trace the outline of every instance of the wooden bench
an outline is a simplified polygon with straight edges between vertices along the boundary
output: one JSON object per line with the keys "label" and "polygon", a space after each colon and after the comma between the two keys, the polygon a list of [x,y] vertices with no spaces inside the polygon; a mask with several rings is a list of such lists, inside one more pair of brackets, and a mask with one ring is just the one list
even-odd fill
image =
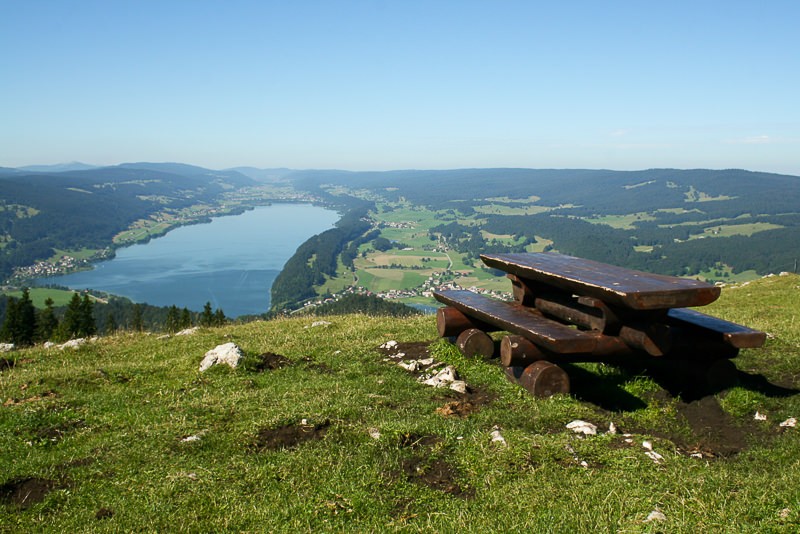
{"label": "wooden bench", "polygon": [[[500,330],[512,333],[500,342],[501,363],[508,368],[506,375],[536,395],[546,392],[562,391],[569,380],[548,365],[529,366],[538,361],[595,361],[612,358],[639,356],[696,359],[715,361],[735,357],[739,349],[761,347],[765,341],[765,333],[686,308],[709,304],[719,297],[721,288],[699,281],[642,272],[560,254],[540,253],[536,254],[489,254],[480,256],[486,265],[506,272],[511,280],[514,302],[504,302],[462,290],[434,292],[435,298],[447,306],[437,312],[437,326],[442,337],[459,336],[459,346],[466,351],[468,347],[479,347],[485,352],[493,345],[485,332]],[[468,342],[481,336],[486,337],[478,343]]]}

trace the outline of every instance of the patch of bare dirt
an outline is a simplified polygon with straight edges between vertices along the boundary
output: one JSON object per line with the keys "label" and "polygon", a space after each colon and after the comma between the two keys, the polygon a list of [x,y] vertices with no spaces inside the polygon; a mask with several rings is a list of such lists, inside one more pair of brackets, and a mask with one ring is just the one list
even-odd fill
{"label": "patch of bare dirt", "polygon": [[310,357],[305,357],[301,359],[304,363],[307,370],[317,372],[323,374],[333,374],[335,373],[334,369],[323,363],[317,362]]}
{"label": "patch of bare dirt", "polygon": [[679,403],[678,412],[686,421],[691,429],[692,434],[691,441],[684,444],[689,451],[698,451],[706,455],[721,456],[725,457],[742,451],[748,448],[756,437],[759,429],[754,425],[738,421],[728,413],[724,411],[714,396],[708,396],[689,403]]}
{"label": "patch of bare dirt", "polygon": [[43,400],[57,398],[57,393],[50,391],[43,393],[39,395],[35,395],[22,399],[8,398],[3,404],[4,407],[12,406],[29,403],[42,401]]}
{"label": "patch of bare dirt", "polygon": [[436,412],[445,417],[466,417],[478,411],[484,406],[490,403],[496,398],[495,394],[490,393],[474,388],[469,388],[467,393],[461,394],[454,392],[448,392],[448,394],[457,397],[447,402],[442,406],[436,409]]}
{"label": "patch of bare dirt", "polygon": [[[754,444],[770,438],[770,434],[752,421],[738,419],[723,410],[716,397],[710,395],[690,402],[679,402],[676,406],[679,421],[685,424],[673,430],[633,429],[638,433],[647,434],[668,440],[674,444],[680,453],[699,458],[720,458],[729,457],[746,450]],[[665,391],[660,396],[668,395]]]}
{"label": "patch of bare dirt", "polygon": [[401,352],[404,353],[404,360],[418,360],[430,357],[429,350],[430,342],[398,342],[389,346],[385,344],[377,349],[387,356],[394,355]]}
{"label": "patch of bare dirt", "polygon": [[103,507],[103,508],[98,509],[95,515],[95,520],[100,520],[109,519],[113,517],[114,513],[111,509]]}
{"label": "patch of bare dirt", "polygon": [[467,498],[474,495],[474,490],[461,485],[458,480],[458,471],[442,455],[443,438],[433,435],[422,435],[410,433],[402,435],[399,441],[399,447],[412,450],[413,455],[402,460],[400,468],[403,477],[413,483],[424,485],[432,489],[460,497]]}
{"label": "patch of bare dirt", "polygon": [[72,431],[86,427],[85,421],[78,419],[79,420],[67,421],[57,425],[53,425],[38,429],[33,437],[41,441],[46,441],[55,442],[60,440],[67,434]]}
{"label": "patch of bare dirt", "polygon": [[317,424],[310,424],[303,422],[286,425],[276,428],[263,428],[259,430],[252,444],[252,448],[257,451],[288,449],[292,449],[306,442],[314,440],[322,439],[330,426],[330,421],[325,421]]}
{"label": "patch of bare dirt", "polygon": [[0,485],[0,502],[21,509],[26,509],[35,504],[44,500],[47,495],[52,491],[60,487],[57,481],[35,477],[29,477],[27,478],[17,478]]}
{"label": "patch of bare dirt", "polygon": [[247,369],[253,372],[261,372],[279,369],[292,365],[292,361],[284,356],[270,352],[265,352],[248,362]]}
{"label": "patch of bare dirt", "polygon": [[432,489],[465,498],[473,496],[474,491],[468,488],[463,488],[458,482],[458,474],[454,467],[444,459],[415,456],[402,462],[402,470],[407,479],[415,483],[422,484]]}

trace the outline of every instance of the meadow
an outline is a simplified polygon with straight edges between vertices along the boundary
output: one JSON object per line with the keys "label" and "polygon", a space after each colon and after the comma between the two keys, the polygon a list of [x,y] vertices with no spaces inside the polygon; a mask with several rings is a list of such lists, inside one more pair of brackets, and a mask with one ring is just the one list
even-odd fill
{"label": "meadow", "polygon": [[[101,338],[77,349],[35,348],[0,354],[0,532],[240,531],[471,532],[504,531],[560,532],[796,532],[800,526],[800,430],[785,423],[800,414],[800,332],[799,277],[787,274],[727,288],[707,312],[769,332],[765,348],[745,350],[736,358],[737,381],[725,388],[685,389],[655,371],[635,365],[578,364],[569,367],[572,394],[537,400],[506,380],[496,361],[464,358],[447,340],[437,339],[433,316],[400,319],[352,315],[318,318],[308,316],[204,329],[186,337],[128,334]],[[454,367],[470,389],[465,393],[427,386],[397,363],[429,357]],[[219,365],[201,373],[198,366],[207,350],[232,341],[246,354],[242,365],[234,369]],[[566,425],[577,419],[596,424],[598,435],[576,434]]]}

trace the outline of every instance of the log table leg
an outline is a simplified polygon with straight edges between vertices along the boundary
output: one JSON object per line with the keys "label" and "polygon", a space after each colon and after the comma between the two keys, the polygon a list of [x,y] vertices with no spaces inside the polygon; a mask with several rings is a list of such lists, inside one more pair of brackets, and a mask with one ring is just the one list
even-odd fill
{"label": "log table leg", "polygon": [[518,383],[532,395],[539,398],[546,398],[558,394],[568,394],[570,390],[570,383],[569,378],[565,371],[559,367],[545,360],[539,360],[528,366],[524,369],[518,379]]}
{"label": "log table leg", "polygon": [[470,357],[478,356],[491,357],[494,355],[494,341],[486,333],[479,329],[475,328],[470,328],[460,333],[455,343],[464,355]]}
{"label": "log table leg", "polygon": [[530,341],[524,337],[519,335],[507,335],[501,340],[500,349],[500,358],[501,364],[505,367],[526,367],[536,361],[544,359],[546,356],[543,351]]}

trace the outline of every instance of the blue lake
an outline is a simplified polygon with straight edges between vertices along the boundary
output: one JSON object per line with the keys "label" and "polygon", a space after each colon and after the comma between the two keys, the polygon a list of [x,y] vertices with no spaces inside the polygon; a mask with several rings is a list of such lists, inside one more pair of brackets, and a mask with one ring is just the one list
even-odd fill
{"label": "blue lake", "polygon": [[228,317],[264,313],[269,309],[271,285],[285,263],[305,240],[332,227],[340,217],[337,212],[308,204],[275,204],[248,211],[240,215],[215,218],[209,223],[181,227],[147,243],[118,249],[114,259],[96,264],[94,269],[62,276],[38,279],[38,285],[56,284],[75,289],[94,289],[129,298],[133,301],[161,306],[172,306],[198,311],[209,301],[214,309],[221,308]]}

